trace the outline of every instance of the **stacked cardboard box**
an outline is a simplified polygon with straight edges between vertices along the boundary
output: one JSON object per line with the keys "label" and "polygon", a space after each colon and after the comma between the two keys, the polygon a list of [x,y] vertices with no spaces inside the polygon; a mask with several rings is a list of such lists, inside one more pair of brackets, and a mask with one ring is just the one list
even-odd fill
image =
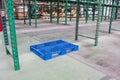
{"label": "stacked cardboard box", "polygon": [[26,6],[25,8],[25,13],[23,7],[24,6],[17,6],[15,9],[15,14],[17,19],[24,19],[24,17],[27,18],[28,16],[27,14],[28,10]]}

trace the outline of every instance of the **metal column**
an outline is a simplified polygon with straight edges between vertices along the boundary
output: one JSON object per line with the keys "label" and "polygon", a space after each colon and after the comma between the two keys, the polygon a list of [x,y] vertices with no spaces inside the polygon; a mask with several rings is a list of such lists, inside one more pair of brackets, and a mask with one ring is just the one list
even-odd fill
{"label": "metal column", "polygon": [[76,17],[76,23],[75,36],[75,40],[78,40],[78,35],[79,23],[79,17],[80,5],[80,0],[75,1],[77,2],[77,6],[76,13],[77,14]]}
{"label": "metal column", "polygon": [[18,51],[17,45],[16,32],[15,22],[14,18],[14,14],[13,7],[14,9],[13,0],[7,0],[7,6],[8,10],[7,8],[8,18],[9,23],[10,35],[11,41],[12,53],[14,62],[14,66],[15,70],[20,70],[19,60]]}
{"label": "metal column", "polygon": [[67,21],[68,15],[68,0],[65,0],[65,25],[67,25]]}
{"label": "metal column", "polygon": [[52,24],[52,0],[50,2],[50,21]]}
{"label": "metal column", "polygon": [[95,42],[95,46],[99,45],[98,44],[99,31],[100,24],[101,20],[100,22],[101,18],[101,1],[103,0],[99,0],[98,9],[98,14],[96,27]]}

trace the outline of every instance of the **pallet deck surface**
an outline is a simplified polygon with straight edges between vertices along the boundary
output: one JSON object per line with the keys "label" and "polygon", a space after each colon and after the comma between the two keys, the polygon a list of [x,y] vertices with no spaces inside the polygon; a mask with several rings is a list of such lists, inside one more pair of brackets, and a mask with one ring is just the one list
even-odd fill
{"label": "pallet deck surface", "polygon": [[64,55],[71,52],[76,51],[77,51],[79,47],[78,46],[62,40],[55,40],[57,41],[53,41],[41,44],[34,45],[30,46],[30,51],[31,51],[40,57],[45,60],[48,60],[61,55]]}

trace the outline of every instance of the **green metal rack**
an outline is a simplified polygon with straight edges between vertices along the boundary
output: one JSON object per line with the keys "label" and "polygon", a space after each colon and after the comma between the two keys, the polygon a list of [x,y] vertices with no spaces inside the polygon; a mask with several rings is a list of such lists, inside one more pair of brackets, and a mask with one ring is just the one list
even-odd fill
{"label": "green metal rack", "polygon": [[[96,27],[96,31],[95,38],[84,35],[80,34],[78,34],[79,20],[79,10],[78,12],[79,8],[77,11],[76,24],[76,30],[75,33],[76,31],[75,36],[75,40],[78,40],[78,36],[84,37],[95,40],[95,46],[99,45],[98,44],[98,39],[99,33],[100,21],[101,16],[100,18],[101,14],[101,0],[97,3],[99,3],[98,6],[98,15]],[[79,7],[81,5],[78,5],[78,9]],[[89,16],[87,15],[86,15],[87,17]],[[78,3],[79,3],[79,2],[78,1]],[[86,21],[87,23],[87,20]]]}
{"label": "green metal rack", "polygon": [[[55,4],[52,4],[52,2],[57,2],[57,22],[59,25],[59,7],[62,6],[58,3],[60,2],[64,2],[65,4],[65,24],[67,24],[68,20],[67,21],[68,16],[67,18],[68,7],[76,7],[76,14],[77,12],[76,21],[75,38],[75,40],[78,40],[78,36],[80,36],[95,40],[95,46],[99,45],[98,44],[99,34],[100,23],[103,19],[102,18],[104,15],[104,7],[107,7],[112,8],[111,13],[110,23],[109,28],[109,33],[111,33],[112,27],[111,29],[112,25],[112,21],[115,20],[116,16],[115,15],[117,12],[118,8],[120,8],[120,6],[116,0],[112,0],[112,4],[107,4],[103,1],[105,0],[95,0],[91,1],[89,0],[85,1],[81,0],[46,0],[46,1],[51,2],[50,3],[50,22],[52,22],[52,6]],[[8,19],[10,33],[10,37],[11,41],[12,52],[11,53],[7,47],[9,45],[9,41],[8,36],[9,36],[7,32],[7,29],[4,24],[3,27],[4,28],[6,29],[3,30],[4,36],[5,46],[7,53],[8,54],[12,54],[14,62],[14,66],[15,70],[20,70],[19,60],[18,51],[16,35],[16,30],[14,17],[14,13],[13,9],[14,5],[13,4],[13,0],[6,0],[5,3],[7,4],[5,8],[6,10],[4,11],[7,11]],[[87,15],[86,13],[86,23],[88,20],[88,7],[91,6],[92,6],[93,10],[92,20],[94,21],[95,19],[95,11],[94,11],[97,6],[98,10],[98,14],[96,27],[96,31],[94,39],[93,37],[91,37],[79,34],[78,33],[79,24],[80,14],[79,16],[80,9],[80,5],[85,5],[87,10],[86,11]],[[31,3],[30,5],[31,1],[35,2],[34,3],[35,15],[35,27],[37,27],[37,16],[36,12],[37,6],[37,1],[45,1],[45,0],[28,0],[26,1],[28,1],[28,11],[29,25],[31,25]],[[23,4],[24,8],[23,8],[25,13],[25,3]],[[77,6],[72,6],[71,4],[77,4]],[[26,24],[26,19],[24,19],[24,24]],[[3,25],[4,23],[4,19],[2,19],[3,21]],[[24,2],[27,0],[25,0],[22,1]],[[24,12],[24,16],[25,18],[25,14]],[[70,3],[70,4],[69,6],[68,3]]]}
{"label": "green metal rack", "polygon": [[[90,1],[85,2],[86,6],[86,8],[87,9],[88,5],[89,4],[94,4],[94,8],[96,6],[98,6],[98,14],[96,28],[95,38],[81,34],[78,34],[79,30],[78,32],[79,24],[79,11],[78,10],[80,9],[78,9],[80,5],[80,3],[84,3],[82,2],[81,1],[82,0],[80,0],[76,2],[78,3],[77,4],[79,3],[79,5],[77,5],[77,12],[75,13],[77,13],[76,22],[75,38],[75,40],[78,40],[78,36],[79,36],[91,39],[95,40],[95,44],[93,45],[97,46],[98,45],[99,33],[100,23],[102,20],[102,18],[104,14],[104,7],[107,6],[108,6],[113,9],[111,11],[111,16],[109,28],[109,34],[111,31],[111,27],[113,19],[114,21],[115,15],[115,10],[116,12],[115,8],[119,8],[119,6],[113,3],[116,2],[114,0],[112,1],[112,5],[107,4],[103,4],[106,2],[104,0],[100,0],[93,2],[88,2]],[[88,16],[87,12],[88,10],[86,10],[86,23],[87,23],[88,19]],[[93,15],[93,19],[94,21],[94,17]]]}
{"label": "green metal rack", "polygon": [[19,60],[18,51],[17,45],[16,32],[15,23],[14,18],[14,14],[13,7],[14,9],[13,1],[11,0],[7,0],[6,2],[6,6],[8,6],[4,8],[8,9],[4,11],[7,11],[8,19],[9,27],[10,35],[9,35],[11,40],[11,44],[12,52],[10,52],[7,46],[11,46],[9,44],[8,34],[7,30],[6,21],[5,17],[2,17],[3,28],[4,30],[3,31],[4,35],[3,33],[4,37],[5,47],[7,54],[11,54],[13,56],[14,66],[15,71],[16,70],[20,70]]}
{"label": "green metal rack", "polygon": [[[114,29],[112,29],[112,25],[113,19],[114,21],[117,17],[116,12],[117,11],[119,7],[117,7],[113,6],[111,11],[111,15],[110,19],[109,30],[108,32],[110,35],[111,31],[111,30],[120,31],[120,30]],[[120,0],[116,1],[117,0],[111,0],[113,1],[112,4],[113,5],[118,5],[119,1]]]}

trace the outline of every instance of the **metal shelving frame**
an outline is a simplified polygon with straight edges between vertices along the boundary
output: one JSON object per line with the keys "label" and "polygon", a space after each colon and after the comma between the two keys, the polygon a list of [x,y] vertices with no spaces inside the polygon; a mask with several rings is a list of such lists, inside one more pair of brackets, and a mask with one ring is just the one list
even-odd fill
{"label": "metal shelving frame", "polygon": [[[89,0],[85,1],[81,0],[46,0],[46,1],[50,2],[50,22],[52,22],[52,4],[53,6],[52,2],[57,2],[58,13],[57,18],[57,23],[59,23],[59,2],[63,2],[67,3],[65,5],[66,18],[65,16],[65,24],[67,24],[67,10],[69,5],[67,4],[69,3],[73,4],[71,3],[77,4],[76,9],[77,16],[76,17],[76,25],[75,36],[75,40],[78,40],[78,36],[80,36],[95,40],[95,46],[99,45],[98,44],[99,33],[100,23],[102,19],[100,19],[104,16],[103,14],[104,10],[103,12],[103,7],[108,7],[112,8],[111,13],[110,23],[109,30],[109,34],[111,31],[112,24],[113,20],[117,17],[115,16],[116,14],[119,7],[120,9],[120,5],[116,4],[116,1],[118,0],[112,0],[112,4],[104,4],[104,1],[102,0],[95,0],[91,1]],[[10,33],[11,45],[12,51],[11,53],[7,47],[9,44],[8,33],[5,19],[4,17],[2,18],[3,26],[3,31],[5,46],[7,54],[11,54],[13,57],[14,65],[14,69],[16,70],[20,70],[19,58],[18,53],[18,48],[16,34],[16,29],[15,24],[14,13],[13,9],[14,7],[13,0],[5,0],[7,1],[3,0],[5,1],[4,4],[6,5],[5,10],[8,16],[9,29]],[[87,9],[88,8],[90,4],[91,5],[93,6],[93,15],[92,19],[94,22],[95,18],[95,14],[94,16],[95,12],[94,12],[96,5],[98,9],[98,15],[97,19],[96,28],[95,38],[91,38],[91,37],[78,34],[79,21],[79,17],[80,5],[86,5]],[[36,11],[36,9],[37,1],[45,1],[45,0],[28,0],[28,5],[29,9],[28,14],[29,12],[29,25],[31,25],[31,18],[30,13],[31,15],[31,10],[30,1],[33,1],[34,3],[34,7]],[[35,27],[37,27],[37,15],[35,10]],[[86,23],[88,19],[88,14],[86,14]],[[26,20],[24,20],[24,23],[26,23]],[[24,10],[25,12],[25,8],[24,6]],[[23,0],[24,3],[25,0]],[[24,5],[25,7],[25,4]],[[115,8],[117,9],[114,9]],[[24,15],[25,17],[25,14]]]}

